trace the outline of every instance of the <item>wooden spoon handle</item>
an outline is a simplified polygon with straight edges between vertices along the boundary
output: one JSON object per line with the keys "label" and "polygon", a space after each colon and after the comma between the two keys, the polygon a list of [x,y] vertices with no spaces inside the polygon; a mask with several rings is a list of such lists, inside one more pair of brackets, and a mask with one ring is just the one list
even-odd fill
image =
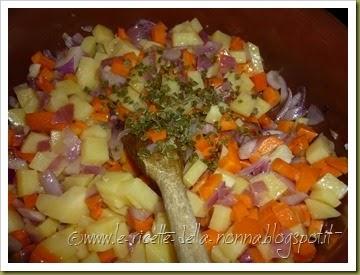
{"label": "wooden spoon handle", "polygon": [[[169,163],[171,160],[163,159],[158,162],[145,163],[147,173],[158,185],[162,194],[164,204],[169,220],[171,231],[175,233],[174,242],[179,262],[209,262],[209,258],[205,248],[200,241],[201,235],[199,226],[194,216],[186,194],[185,187],[182,181],[181,172],[181,168],[179,164],[175,162]],[[159,174],[159,166],[164,168]]]}

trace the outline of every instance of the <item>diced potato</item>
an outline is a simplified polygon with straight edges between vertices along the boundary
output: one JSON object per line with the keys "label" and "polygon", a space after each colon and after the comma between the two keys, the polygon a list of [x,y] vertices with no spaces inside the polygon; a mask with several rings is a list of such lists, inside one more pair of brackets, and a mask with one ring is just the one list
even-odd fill
{"label": "diced potato", "polygon": [[172,37],[173,47],[179,47],[196,46],[204,44],[201,38],[196,32],[192,31],[193,32],[176,32],[172,34]]}
{"label": "diced potato", "polygon": [[246,63],[246,52],[241,50],[239,51],[231,51],[229,52],[231,56],[235,58],[236,63]]}
{"label": "diced potato", "polygon": [[290,228],[289,229],[290,232],[294,234],[294,236],[299,237],[304,236],[306,235],[306,231],[303,224],[301,223],[298,224]]}
{"label": "diced potato", "polygon": [[206,78],[210,78],[214,77],[218,74],[220,67],[219,63],[218,62],[214,63],[211,67],[209,67],[206,74]]}
{"label": "diced potato", "polygon": [[164,48],[164,46],[156,42],[145,39],[143,39],[139,41],[140,48],[141,46],[143,50],[146,51],[150,49]]}
{"label": "diced potato", "polygon": [[201,24],[197,18],[195,18],[191,20],[190,23],[192,27],[192,28],[195,32],[199,33],[203,28]]}
{"label": "diced potato", "polygon": [[37,170],[20,169],[16,171],[16,175],[17,185],[16,183],[17,189],[17,194],[20,198],[21,197],[32,194],[38,192],[40,188],[39,177]]}
{"label": "diced potato", "polygon": [[84,138],[91,137],[102,138],[107,140],[109,139],[111,134],[111,130],[110,128],[106,126],[107,127],[97,124],[95,124],[87,128],[83,131],[81,135],[81,139],[86,139]]}
{"label": "diced potato", "polygon": [[59,225],[59,222],[53,219],[49,218],[48,218],[36,227],[37,231],[42,238],[46,238],[50,236],[56,232]]}
{"label": "diced potato", "polygon": [[24,85],[20,85],[14,88],[14,90],[20,105],[26,114],[27,113],[31,113],[36,111],[39,107],[39,101],[37,96],[34,90],[26,85],[25,83]]}
{"label": "diced potato", "polygon": [[211,37],[212,41],[214,41],[220,43],[225,49],[229,49],[231,41],[231,36],[228,35],[218,30],[217,31],[213,33]]}
{"label": "diced potato", "polygon": [[[76,255],[77,253],[77,245],[71,245],[70,238],[76,234],[79,234],[74,227],[70,226],[52,235],[48,238],[42,241],[39,245],[43,246],[51,253],[57,256],[60,262],[77,262],[78,260]],[[80,238],[80,236],[77,237]]]}
{"label": "diced potato", "polygon": [[112,31],[108,28],[100,24],[98,24],[93,28],[92,33],[97,43],[103,43],[103,44],[114,38],[114,35]]}
{"label": "diced potato", "polygon": [[157,234],[162,233],[169,232],[169,222],[167,217],[165,213],[163,212],[159,212],[155,215],[155,219],[151,230],[154,235]]}
{"label": "diced potato", "polygon": [[91,252],[93,253],[89,253],[89,255],[85,258],[82,260],[82,263],[101,263],[101,262],[96,252]]}
{"label": "diced potato", "polygon": [[261,98],[259,97],[257,97],[256,100],[254,110],[256,118],[259,118],[266,113],[271,109],[271,105]]}
{"label": "diced potato", "polygon": [[250,42],[247,42],[245,46],[245,49],[247,54],[247,58],[250,62],[252,70],[255,73],[260,73],[264,71],[263,67],[262,60],[259,49],[256,45]]}
{"label": "diced potato", "polygon": [[117,239],[113,248],[114,250],[115,255],[120,259],[123,259],[128,256],[129,252],[127,240],[127,236],[129,235],[129,230],[127,224],[124,222],[119,223],[117,226],[116,233],[116,237]]}
{"label": "diced potato", "polygon": [[311,145],[307,148],[306,153],[306,160],[311,164],[312,164],[329,156],[333,154],[334,152],[334,145],[322,132]]}
{"label": "diced potato", "polygon": [[270,160],[273,161],[277,158],[279,158],[288,163],[292,163],[291,162],[294,156],[289,148],[286,144],[280,144],[269,156]]}
{"label": "diced potato", "polygon": [[21,152],[24,153],[35,153],[38,151],[37,147],[39,142],[49,140],[49,136],[47,135],[35,132],[30,132],[24,141],[21,148]]}
{"label": "diced potato", "polygon": [[143,242],[137,242],[134,247],[130,257],[130,262],[135,263],[144,263],[146,262],[146,258],[145,245]]}
{"label": "diced potato", "polygon": [[72,103],[74,106],[74,116],[75,120],[87,120],[90,116],[93,111],[93,108],[91,104],[90,104],[86,101],[82,99],[78,96],[76,95],[74,95],[69,98],[69,103]]}
{"label": "diced potato", "polygon": [[145,243],[145,250],[147,262],[157,263],[160,262],[165,263],[169,263],[176,262],[176,256],[174,248],[172,244],[171,243],[157,242],[148,242],[150,243]]}
{"label": "diced potato", "polygon": [[195,217],[205,217],[207,213],[206,202],[202,199],[196,194],[188,190],[187,192],[187,196],[193,212]]}
{"label": "diced potato", "polygon": [[223,253],[219,246],[214,246],[211,251],[211,257],[212,261],[216,262],[217,263],[227,263],[231,261],[223,254]]}
{"label": "diced potato", "polygon": [[239,81],[239,91],[242,92],[249,92],[253,89],[254,85],[254,84],[248,75],[244,73],[243,72],[240,76]]}
{"label": "diced potato", "polygon": [[171,33],[187,32],[191,32],[195,31],[192,26],[190,22],[188,20],[186,21],[185,21],[181,23],[176,25],[171,29]]}
{"label": "diced potato", "polygon": [[79,175],[74,175],[66,177],[63,182],[63,185],[66,191],[67,190],[69,189],[73,186],[78,186],[87,187],[87,186],[92,179],[94,178],[94,175],[90,174],[77,174]]}
{"label": "diced potato", "polygon": [[260,242],[256,247],[259,251],[262,256],[266,262],[270,262],[273,257],[273,251],[271,244],[266,242]]}
{"label": "diced potato", "polygon": [[50,147],[52,152],[59,154],[63,151],[63,145],[62,138],[63,136],[61,131],[51,131],[50,136]]}
{"label": "diced potato", "polygon": [[60,196],[56,196],[47,194],[39,194],[36,204],[37,209],[42,213],[52,218],[61,221],[59,222],[74,224],[78,223],[81,218],[88,213],[88,209],[85,202],[86,194],[87,189],[83,187],[78,186],[74,186],[68,190]]}
{"label": "diced potato", "polygon": [[222,115],[221,113],[218,105],[212,105],[210,108],[209,113],[208,111],[207,115],[205,119],[205,122],[212,124],[213,124],[221,119]]}
{"label": "diced potato", "polygon": [[88,36],[84,38],[81,44],[81,49],[86,55],[93,57],[96,51],[96,38],[93,36]]}
{"label": "diced potato", "polygon": [[207,165],[199,159],[197,160],[196,160],[186,172],[183,177],[183,181],[186,187],[189,188],[195,184],[196,182],[207,169]]}
{"label": "diced potato", "polygon": [[134,207],[138,208],[142,208],[147,210],[151,212],[154,212],[157,205],[160,199],[158,195],[146,184],[139,178],[134,178],[132,182],[125,187],[126,197],[128,200]]}
{"label": "diced potato", "polygon": [[127,202],[128,202],[125,196],[126,192],[126,186],[130,184],[133,178],[130,173],[122,172],[107,172],[95,182],[98,191],[106,204],[111,209],[117,213],[122,214],[123,209]]}
{"label": "diced potato", "polygon": [[189,79],[193,80],[196,84],[197,85],[193,86],[193,89],[203,89],[204,87],[204,83],[202,79],[201,73],[198,71],[188,71],[187,76],[188,74]]}
{"label": "diced potato", "polygon": [[68,104],[69,103],[67,95],[61,91],[59,91],[55,89],[55,90],[51,92],[51,95],[48,103],[46,106],[46,110],[51,112],[55,112],[60,108]]}
{"label": "diced potato", "polygon": [[337,217],[341,215],[342,214],[332,207],[322,202],[316,200],[310,199],[306,199],[305,202],[310,213],[312,218],[315,219],[325,219]]}
{"label": "diced potato", "polygon": [[89,252],[86,245],[85,244],[81,244],[77,246],[77,248],[76,257],[80,260],[82,260],[88,257],[89,256]]}
{"label": "diced potato", "polygon": [[103,164],[109,160],[109,156],[107,140],[103,138],[93,137],[88,137],[84,139],[83,140],[81,144],[81,163],[85,165],[101,165]]}
{"label": "diced potato", "polygon": [[75,95],[75,94],[82,98],[86,99],[86,95],[81,87],[78,83],[71,79],[66,79],[68,80],[64,80],[56,82],[55,89],[52,93],[56,92],[60,94],[64,94],[67,96]]}
{"label": "diced potato", "polygon": [[130,86],[128,86],[126,96],[120,96],[114,93],[110,95],[110,99],[116,102],[119,101],[123,104],[122,105],[132,112],[135,112],[137,109],[146,107],[146,105],[142,99],[141,99],[140,95],[135,89]]}
{"label": "diced potato", "polygon": [[341,204],[340,200],[338,200],[337,196],[334,192],[329,189],[313,189],[313,190],[310,195],[310,198],[316,200],[323,202],[335,208],[339,206]]}
{"label": "diced potato", "polygon": [[129,85],[140,94],[142,93],[145,87],[146,82],[143,77],[136,73],[137,74],[132,75],[129,81]]}
{"label": "diced potato", "polygon": [[305,117],[299,117],[301,118],[297,118],[295,122],[297,124],[303,124],[308,125],[308,123],[309,119]]}
{"label": "diced potato", "polygon": [[249,182],[245,179],[241,177],[236,177],[236,180],[233,186],[232,187],[232,192],[235,194],[240,194],[244,192],[248,187],[249,186]]}
{"label": "diced potato", "polygon": [[118,38],[114,38],[114,39],[105,44],[105,48],[106,52],[109,56],[121,56],[131,52],[138,56],[140,54],[140,50],[136,47],[130,42],[129,41]]}
{"label": "diced potato", "polygon": [[347,192],[347,185],[345,184],[337,178],[330,173],[326,173],[322,178],[317,181],[313,187],[314,190],[329,190],[333,192],[339,200],[343,198]]}
{"label": "diced potato", "polygon": [[24,126],[25,124],[25,111],[21,108],[13,108],[15,109],[10,109],[8,112],[8,119],[11,124],[15,126]]}
{"label": "diced potato", "polygon": [[231,223],[231,212],[232,212],[231,208],[221,205],[216,205],[215,204],[213,213],[209,224],[209,228],[215,230],[219,232],[223,232],[227,230]]}
{"label": "diced potato", "polygon": [[46,170],[52,162],[56,159],[57,156],[58,155],[53,152],[47,151],[43,151],[45,152],[37,152],[34,157],[29,166],[31,168],[38,171],[42,172]]}
{"label": "diced potato", "polygon": [[163,76],[162,79],[162,85],[169,88],[169,92],[172,94],[178,94],[180,91],[180,87],[179,83],[175,80],[168,77]]}
{"label": "diced potato", "polygon": [[109,58],[109,57],[106,53],[96,52],[95,57],[94,55],[94,59],[98,62],[100,62],[105,59]]}
{"label": "diced potato", "polygon": [[24,227],[24,223],[22,218],[17,211],[12,208],[9,208],[8,211],[8,232],[10,233],[17,230],[25,228]]}
{"label": "diced potato", "polygon": [[41,68],[41,64],[34,63],[29,66],[28,75],[29,78],[35,78],[37,77],[39,73]]}
{"label": "diced potato", "polygon": [[229,234],[224,236],[218,245],[219,248],[224,256],[231,262],[235,262],[238,257],[244,252],[247,247],[246,243],[242,242],[241,238],[236,239],[236,235]]}
{"label": "diced potato", "polygon": [[247,117],[251,115],[255,106],[255,101],[250,93],[246,92],[242,92],[232,103],[231,101],[230,108],[231,110],[239,114]]}
{"label": "diced potato", "polygon": [[99,62],[92,58],[88,57],[82,57],[80,60],[76,74],[77,79],[79,84],[81,88],[85,89],[86,88],[92,90],[94,90],[99,84],[99,80],[98,71],[100,64]]}
{"label": "diced potato", "polygon": [[263,181],[268,189],[268,193],[271,198],[275,200],[281,196],[287,189],[288,188],[285,183],[283,183],[281,179],[278,177],[272,172],[266,172],[268,173],[263,173],[253,177],[251,181],[254,182],[259,181]]}

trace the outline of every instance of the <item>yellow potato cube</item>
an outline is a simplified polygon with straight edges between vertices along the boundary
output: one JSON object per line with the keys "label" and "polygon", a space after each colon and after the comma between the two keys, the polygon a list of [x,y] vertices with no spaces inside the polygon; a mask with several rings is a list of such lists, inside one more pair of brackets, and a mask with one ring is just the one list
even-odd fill
{"label": "yellow potato cube", "polygon": [[108,161],[109,160],[109,156],[107,140],[103,138],[91,137],[87,137],[82,141],[81,146],[81,163],[85,165],[101,165]]}
{"label": "yellow potato cube", "polygon": [[48,135],[43,134],[35,132],[30,132],[24,141],[21,148],[21,152],[24,153],[34,153],[38,152],[38,148],[37,150],[38,144],[39,142],[49,140],[49,139]]}
{"label": "yellow potato cube", "polygon": [[311,164],[312,164],[329,156],[333,154],[334,152],[334,143],[329,140],[324,134],[320,134],[312,144],[307,148],[306,153],[306,160]]}
{"label": "yellow potato cube", "polygon": [[57,158],[57,154],[56,154],[53,152],[47,151],[43,151],[45,152],[37,152],[30,164],[29,167],[35,170],[42,172],[46,170],[53,161]]}
{"label": "yellow potato cube", "polygon": [[40,189],[40,185],[38,172],[36,170],[20,169],[16,171],[17,187],[17,194],[20,198],[21,197],[35,193],[39,191]]}
{"label": "yellow potato cube", "polygon": [[212,216],[209,224],[209,228],[215,230],[219,232],[224,232],[227,230],[231,223],[231,215],[232,209],[228,207],[221,205],[215,205],[214,208]]}

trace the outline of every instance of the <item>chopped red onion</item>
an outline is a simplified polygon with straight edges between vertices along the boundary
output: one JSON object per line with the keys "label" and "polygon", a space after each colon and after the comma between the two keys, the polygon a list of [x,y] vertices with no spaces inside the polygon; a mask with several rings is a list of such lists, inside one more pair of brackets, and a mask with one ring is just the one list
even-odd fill
{"label": "chopped red onion", "polygon": [[202,39],[204,43],[207,43],[209,40],[209,35],[204,31],[206,30],[201,30],[199,33],[200,38]]}
{"label": "chopped red onion", "polygon": [[260,206],[261,202],[262,202],[264,197],[267,193],[268,192],[268,188],[267,187],[263,181],[257,181],[250,184],[250,190],[254,203],[256,206]]}
{"label": "chopped red onion", "polygon": [[47,168],[47,170],[54,172],[55,171],[58,169],[59,169],[60,166],[64,160],[63,156],[59,155],[50,163],[50,164]]}
{"label": "chopped red onion", "polygon": [[55,60],[56,58],[53,54],[49,49],[45,49],[44,51],[43,49],[43,54],[47,57],[51,59]]}
{"label": "chopped red onion", "polygon": [[151,31],[153,27],[155,24],[152,22],[148,20],[142,19],[140,19],[134,26],[128,29],[127,34],[132,42],[133,43],[136,45],[143,39],[149,39],[151,34]]}
{"label": "chopped red onion", "polygon": [[281,109],[278,113],[276,117],[276,120],[279,120],[283,118],[283,117],[289,109],[291,105],[292,101],[292,92],[290,88],[288,90],[287,98]]}
{"label": "chopped red onion", "polygon": [[64,74],[71,73],[75,72],[74,71],[74,58],[71,58],[71,59],[67,61],[68,62],[62,65],[57,67],[56,69],[60,72]]}
{"label": "chopped red onion", "polygon": [[12,203],[12,206],[16,208],[16,209],[19,208],[23,208],[24,206],[24,205],[23,201],[18,198],[15,198]]}
{"label": "chopped red onion", "polygon": [[80,152],[81,140],[74,133],[74,132],[67,128],[63,130],[62,141],[65,146],[65,148],[63,154],[67,159],[70,162],[75,160],[80,156]]}
{"label": "chopped red onion", "polygon": [[21,169],[26,169],[28,166],[26,161],[20,158],[12,156],[9,153],[8,168],[16,170]]}
{"label": "chopped red onion", "polygon": [[87,26],[82,26],[80,27],[82,31],[83,30],[85,32],[91,33],[93,29],[94,28],[90,25],[85,25]]}
{"label": "chopped red onion", "polygon": [[74,44],[75,45],[80,45],[82,42],[84,38],[80,33],[76,33],[72,36],[72,40]]}
{"label": "chopped red onion", "polygon": [[85,165],[86,166],[81,166],[81,172],[87,174],[93,174],[97,175],[103,172],[103,167],[99,166],[95,166]]}
{"label": "chopped red onion", "polygon": [[152,213],[144,209],[137,209],[139,208],[130,207],[128,210],[130,215],[136,219],[142,221],[146,220],[146,219],[152,215]]}
{"label": "chopped red onion", "polygon": [[229,71],[233,69],[234,69],[235,65],[236,65],[236,61],[235,60],[232,56],[224,54],[222,54],[221,53],[219,62],[220,64],[220,71],[222,74],[226,74]]}
{"label": "chopped red onion", "polygon": [[308,120],[308,124],[311,125],[316,125],[324,121],[324,116],[320,109],[316,106],[314,105],[310,105],[307,116]]}
{"label": "chopped red onion", "polygon": [[287,85],[284,79],[279,73],[278,71],[272,71],[274,70],[270,71],[269,71],[266,76],[268,84],[273,88],[279,90],[280,88],[281,96],[281,102],[283,102],[288,96],[288,90]]}
{"label": "chopped red onion", "polygon": [[24,221],[25,225],[24,228],[25,230],[29,235],[31,241],[35,243],[41,242],[40,241],[44,238],[40,235],[39,231],[36,226],[34,226],[32,222],[29,219],[25,218],[24,217]]}
{"label": "chopped red onion", "polygon": [[56,65],[56,70],[64,74],[69,73],[74,73],[76,70],[80,61],[80,60],[83,55],[83,53],[80,46],[76,47],[73,47],[68,50],[65,56],[57,60]]}
{"label": "chopped red onion", "polygon": [[17,98],[13,96],[9,96],[8,102],[9,106],[9,107],[14,108],[18,107],[19,105]]}
{"label": "chopped red onion", "polygon": [[33,209],[23,208],[18,208],[17,210],[23,217],[27,218],[31,221],[36,222],[41,222],[45,220],[45,216],[41,213],[39,211],[31,210]]}
{"label": "chopped red onion", "polygon": [[212,63],[212,61],[207,57],[203,55],[201,55],[197,57],[197,70],[200,71],[205,71],[209,68],[211,67]]}
{"label": "chopped red onion", "polygon": [[62,195],[63,192],[62,187],[56,177],[54,173],[48,170],[46,170],[41,174],[40,181],[46,193],[49,194],[53,195],[58,196]]}
{"label": "chopped red onion", "polygon": [[241,253],[241,255],[238,259],[239,262],[242,263],[251,263],[253,261],[252,258],[251,253],[250,255],[250,250],[248,249],[246,250],[245,251],[242,255]]}
{"label": "chopped red onion", "polygon": [[64,170],[64,173],[68,175],[75,175],[80,173],[81,167],[80,158],[78,158],[70,163],[69,162],[67,166]]}
{"label": "chopped red onion", "polygon": [[39,101],[39,108],[41,109],[48,105],[49,99],[50,101],[50,97],[49,93],[41,91],[36,91],[36,95]]}
{"label": "chopped red onion", "polygon": [[235,203],[236,205],[237,200],[233,194],[229,194],[227,195],[223,198],[218,200],[216,203],[217,204],[225,206],[230,206],[230,207],[234,205]]}
{"label": "chopped red onion", "polygon": [[69,124],[73,121],[74,115],[74,105],[72,104],[68,104],[60,108],[56,111],[53,119],[53,123],[64,123]]}
{"label": "chopped red onion", "polygon": [[256,139],[252,139],[245,143],[244,143],[240,146],[238,154],[240,159],[242,160],[246,159],[250,159],[249,158],[257,147],[258,145],[258,140]]}
{"label": "chopped red onion", "polygon": [[[280,259],[287,258],[290,254],[291,247],[292,241],[291,235],[292,233],[288,230],[286,230],[280,233],[282,237],[275,238],[274,242],[271,245],[272,253],[272,257],[275,258]],[[276,239],[279,239],[277,242]],[[280,239],[281,241],[281,242],[279,241]]]}
{"label": "chopped red onion", "polygon": [[221,44],[217,42],[212,41],[208,41],[203,45],[199,46],[195,48],[195,52],[197,56],[205,55],[206,57],[211,58],[221,49]]}
{"label": "chopped red onion", "polygon": [[150,154],[154,153],[157,146],[157,144],[155,143],[150,143],[152,144],[148,144],[146,147],[146,148]]}
{"label": "chopped red onion", "polygon": [[74,46],[74,44],[71,36],[66,33],[63,33],[62,37],[64,41],[66,47],[70,48]]}
{"label": "chopped red onion", "polygon": [[126,78],[123,77],[119,75],[112,73],[111,68],[111,67],[107,65],[101,69],[101,79],[105,81],[107,81],[108,85],[112,87],[113,86],[120,86],[126,83]]}
{"label": "chopped red onion", "polygon": [[109,143],[109,145],[110,153],[114,161],[115,160],[116,161],[120,159],[120,157],[124,150],[124,146],[122,142],[122,138],[128,134],[129,134],[129,129],[121,130],[114,127],[112,127],[112,131],[111,136]]}
{"label": "chopped red onion", "polygon": [[217,131],[215,127],[212,124],[206,123],[203,127],[201,131],[201,133],[206,135],[210,133],[212,133]]}
{"label": "chopped red onion", "polygon": [[17,239],[16,240],[13,236],[9,235],[8,236],[8,251],[11,253],[18,252],[22,249],[22,245]]}
{"label": "chopped red onion", "polygon": [[262,173],[269,171],[270,166],[270,162],[269,159],[264,158],[243,169],[239,172],[239,176],[240,175],[248,177],[254,176],[259,174]]}
{"label": "chopped red onion", "polygon": [[300,192],[296,192],[296,193],[282,197],[283,198],[280,198],[281,201],[289,205],[295,205],[300,203],[305,200],[308,196],[306,193]]}
{"label": "chopped red onion", "polygon": [[181,50],[178,48],[169,48],[164,50],[163,53],[162,57],[167,60],[172,61],[178,60],[181,56]]}
{"label": "chopped red onion", "polygon": [[215,90],[220,97],[221,97],[223,101],[228,102],[232,100],[232,87],[230,82],[228,81],[224,81],[221,85],[215,88]]}
{"label": "chopped red onion", "polygon": [[335,131],[331,129],[329,129],[331,135],[334,140],[337,140],[339,136],[339,134]]}
{"label": "chopped red onion", "polygon": [[290,120],[294,120],[305,115],[306,113],[305,105],[306,91],[304,87],[299,88],[301,91],[296,94],[292,97],[291,103],[288,110],[287,111],[282,117],[282,119]]}
{"label": "chopped red onion", "polygon": [[287,186],[289,191],[293,192],[297,192],[296,189],[295,183],[289,179],[275,172],[273,172],[276,176],[277,177]]}
{"label": "chopped red onion", "polygon": [[[212,196],[208,199],[207,203],[207,207],[210,208],[215,204],[216,204],[222,201],[224,204],[224,202],[228,203],[234,202],[235,204],[235,200],[232,200],[232,198],[227,198],[230,194],[231,196],[231,190],[229,187],[225,186],[225,184],[223,181],[218,188],[216,190]],[[230,201],[231,199],[231,202]]]}
{"label": "chopped red onion", "polygon": [[38,142],[37,147],[37,151],[43,152],[44,151],[48,151],[50,148],[50,140],[48,139],[46,140],[45,140]]}
{"label": "chopped red onion", "polygon": [[135,246],[141,239],[141,233],[137,232],[133,232],[129,234],[127,238],[127,243],[128,249],[130,252],[130,254],[133,250]]}

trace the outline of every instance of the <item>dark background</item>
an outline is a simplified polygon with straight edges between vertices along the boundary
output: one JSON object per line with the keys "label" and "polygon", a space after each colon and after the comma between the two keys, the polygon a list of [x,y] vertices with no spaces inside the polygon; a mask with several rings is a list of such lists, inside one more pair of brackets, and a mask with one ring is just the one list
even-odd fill
{"label": "dark background", "polygon": [[348,17],[348,13],[347,9],[341,8],[337,8],[339,9],[327,9],[327,11],[333,15],[346,26],[348,25],[348,20],[347,15]]}

